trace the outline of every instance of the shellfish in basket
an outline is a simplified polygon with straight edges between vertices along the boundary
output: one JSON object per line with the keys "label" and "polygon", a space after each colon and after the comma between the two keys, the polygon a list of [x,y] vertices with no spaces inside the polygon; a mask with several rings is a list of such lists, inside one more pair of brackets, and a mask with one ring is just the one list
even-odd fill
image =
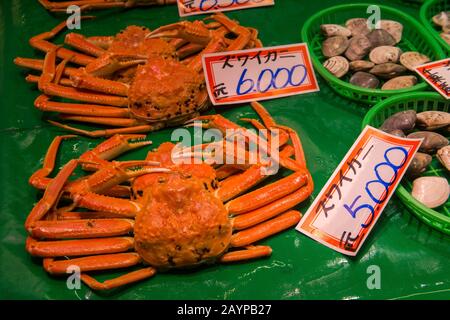
{"label": "shellfish in basket", "polygon": [[[195,266],[206,263],[225,263],[265,257],[272,253],[270,246],[254,244],[260,240],[296,225],[302,215],[292,208],[309,197],[313,190],[313,182],[306,165],[300,139],[293,129],[277,125],[261,105],[253,103],[255,109],[262,118],[263,123],[253,119],[252,124],[276,133],[279,143],[276,148],[280,165],[293,173],[261,188],[247,192],[267,177],[261,169],[268,165],[262,162],[237,164],[180,164],[173,161],[174,147],[173,143],[163,143],[143,161],[112,161],[114,157],[125,151],[150,144],[144,141],[132,141],[146,137],[142,135],[115,135],[80,157],[69,161],[53,179],[47,178],[53,169],[58,147],[62,140],[73,136],[60,136],[55,139],[48,150],[43,167],[30,177],[30,183],[40,189],[46,189],[42,199],[34,206],[25,223],[29,236],[26,242],[26,250],[32,255],[44,258],[43,263],[44,269],[52,275],[65,275],[69,266],[78,266],[81,272],[81,280],[94,290],[107,290],[151,277],[158,271]],[[218,115],[199,117],[197,125],[216,128],[220,130],[231,129],[242,130],[250,140],[252,135],[249,131]],[[128,268],[132,266],[142,266],[139,270],[132,271],[116,278],[100,282],[91,276],[91,272]],[[67,180],[79,165],[94,172],[72,181]],[[195,157],[195,149],[188,148],[187,157]],[[266,136],[264,142],[272,147],[273,139]],[[92,211],[79,211],[78,207]]]}
{"label": "shellfish in basket", "polygon": [[[71,50],[54,44],[48,41],[66,27],[65,21],[52,30],[33,37],[29,42],[33,47],[46,53],[45,60],[22,58],[14,59],[17,65],[43,72],[40,76],[30,75],[26,79],[31,82],[37,82],[39,89],[43,94],[36,99],[34,105],[42,111],[58,112],[62,119],[105,126],[107,129],[89,131],[52,121],[56,125],[75,132],[93,137],[108,136],[119,133],[141,133],[157,130],[166,126],[176,126],[196,116],[210,105],[202,69],[201,54],[258,47],[262,46],[255,29],[244,27],[222,14],[215,14],[210,17],[213,22],[207,23],[200,21],[184,21],[160,27],[152,32],[145,27],[130,26],[113,37],[85,37],[81,34],[71,33],[66,35],[65,43],[78,51]],[[52,101],[52,96],[73,100],[74,102]]]}

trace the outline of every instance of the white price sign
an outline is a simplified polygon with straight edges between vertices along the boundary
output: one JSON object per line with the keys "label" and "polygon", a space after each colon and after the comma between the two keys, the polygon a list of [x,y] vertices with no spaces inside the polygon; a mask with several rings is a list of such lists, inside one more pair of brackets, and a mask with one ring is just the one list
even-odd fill
{"label": "white price sign", "polygon": [[298,225],[297,230],[325,245],[341,253],[352,256],[356,255],[391,197],[418,149],[421,143],[422,139],[409,139],[393,136],[371,127],[367,126],[335,171]]}
{"label": "white price sign", "polygon": [[181,17],[222,11],[226,11],[242,9],[256,7],[269,6],[274,5],[275,0],[179,0],[177,1],[179,13]]}
{"label": "white price sign", "polygon": [[416,68],[416,72],[425,80],[437,91],[448,100],[450,97],[450,58],[442,60],[425,64],[420,66]]}
{"label": "white price sign", "polygon": [[289,45],[209,54],[203,55],[203,66],[208,92],[211,100],[214,105],[230,104],[261,100],[319,91],[317,80],[311,62],[307,45],[302,43]]}

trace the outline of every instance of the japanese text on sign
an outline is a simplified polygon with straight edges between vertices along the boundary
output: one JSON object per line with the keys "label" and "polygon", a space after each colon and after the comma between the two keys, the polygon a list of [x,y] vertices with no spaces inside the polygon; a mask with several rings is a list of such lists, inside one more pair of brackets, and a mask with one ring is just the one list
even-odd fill
{"label": "japanese text on sign", "polygon": [[417,67],[416,70],[419,74],[425,80],[437,91],[447,99],[450,99],[450,58],[430,63]]}
{"label": "japanese text on sign", "polygon": [[274,5],[275,0],[177,0],[179,12],[180,17],[186,16],[193,15],[216,12],[221,11],[226,11],[256,7],[267,6]]}
{"label": "japanese text on sign", "polygon": [[390,135],[371,127],[367,126],[352,147],[331,177],[297,227],[297,230],[325,245],[337,251],[351,256],[355,256],[375,224],[404,174],[420,145],[422,139],[406,139]]}
{"label": "japanese text on sign", "polygon": [[314,73],[306,44],[295,44],[291,45],[272,47],[220,53],[207,54],[203,56],[203,65],[209,96],[214,105],[248,102],[249,101],[269,99],[317,91],[320,90]]}

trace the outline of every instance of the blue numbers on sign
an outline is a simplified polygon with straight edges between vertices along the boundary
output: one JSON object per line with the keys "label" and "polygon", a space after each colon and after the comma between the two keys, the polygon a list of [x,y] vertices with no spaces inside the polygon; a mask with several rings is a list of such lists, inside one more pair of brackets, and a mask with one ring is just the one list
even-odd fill
{"label": "blue numbers on sign", "polygon": [[[374,167],[374,171],[376,178],[375,180],[372,180],[366,183],[365,190],[367,194],[370,198],[375,204],[381,204],[385,202],[388,197],[389,187],[393,185],[397,179],[398,175],[398,171],[404,166],[407,160],[408,154],[407,150],[402,147],[391,147],[385,151],[384,156],[384,162],[378,164]],[[361,224],[361,228],[366,228],[371,225],[373,219],[375,214],[373,205],[368,204],[364,204],[360,205],[355,208],[357,202],[363,196],[358,195],[350,206],[346,204],[343,206],[354,219],[360,211],[365,209],[369,211],[370,215],[370,220],[365,224]],[[389,156],[392,151],[399,151],[403,154],[403,158],[402,162],[398,165],[392,162]],[[390,181],[386,181],[381,177],[380,170],[382,167],[391,169],[393,172],[393,177]],[[381,185],[384,189],[382,195],[379,197],[374,196],[371,187],[371,186],[375,185]]]}
{"label": "blue numbers on sign", "polygon": [[[234,5],[242,5],[248,3],[252,0],[229,0],[229,3],[224,3],[218,4],[218,0],[201,0],[199,4],[199,10],[202,11],[208,11],[212,9],[222,9],[230,7]],[[252,1],[253,2],[261,2],[259,1]]]}
{"label": "blue numbers on sign", "polygon": [[[298,64],[289,69],[282,67],[275,69],[277,70],[267,69],[262,69],[256,80],[246,78],[248,70],[247,68],[244,69],[238,81],[236,91],[237,95],[244,95],[253,92],[265,93],[271,89],[281,89],[290,86],[294,87],[302,85],[307,77],[307,68],[302,64]],[[283,84],[276,81],[280,79],[280,75],[285,75],[286,79]],[[294,83],[294,76],[300,72],[300,80]]]}

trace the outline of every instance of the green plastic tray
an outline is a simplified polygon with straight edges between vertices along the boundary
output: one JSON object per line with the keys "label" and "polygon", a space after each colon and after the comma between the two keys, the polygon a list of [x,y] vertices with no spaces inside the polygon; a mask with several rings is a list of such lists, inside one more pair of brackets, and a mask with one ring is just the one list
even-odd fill
{"label": "green plastic tray", "polygon": [[[403,93],[410,93],[427,89],[427,84],[421,80],[418,84],[413,87],[400,90],[395,90],[367,89],[352,85],[348,82],[349,78],[345,77],[341,80],[330,73],[322,64],[325,60],[321,50],[321,44],[325,38],[320,31],[320,25],[329,23],[340,24],[344,24],[347,19],[359,17],[367,17],[366,10],[370,4],[347,4],[331,7],[321,11],[310,17],[303,26],[302,33],[302,38],[309,46],[312,59],[315,69],[329,84],[337,93],[347,98],[364,103],[372,105],[382,100],[395,95]],[[404,51],[418,51],[428,56],[433,60],[439,60],[445,57],[443,51],[432,36],[427,33],[420,24],[415,19],[399,10],[389,7],[380,5],[382,19],[394,20],[402,23],[404,27],[402,41],[397,45]]]}
{"label": "green plastic tray", "polygon": [[450,50],[450,45],[440,37],[440,33],[438,27],[435,26],[432,20],[432,17],[442,11],[450,11],[450,1],[444,0],[428,0],[422,5],[420,12],[420,18],[427,31],[437,39],[438,42],[449,54]]}
{"label": "green plastic tray", "polygon": [[[387,118],[395,113],[406,110],[415,110],[419,112],[434,110],[449,112],[450,107],[450,103],[436,93],[424,93],[419,92],[399,95],[385,100],[372,108],[365,117],[362,124],[362,128],[368,125],[378,128]],[[399,185],[396,191],[397,195],[409,210],[413,212],[417,217],[428,225],[450,236],[450,201],[448,201],[442,206],[434,210],[426,207],[411,196],[412,181],[405,176]],[[433,160],[428,169],[422,176],[440,176],[449,179],[450,175],[434,156]]]}

